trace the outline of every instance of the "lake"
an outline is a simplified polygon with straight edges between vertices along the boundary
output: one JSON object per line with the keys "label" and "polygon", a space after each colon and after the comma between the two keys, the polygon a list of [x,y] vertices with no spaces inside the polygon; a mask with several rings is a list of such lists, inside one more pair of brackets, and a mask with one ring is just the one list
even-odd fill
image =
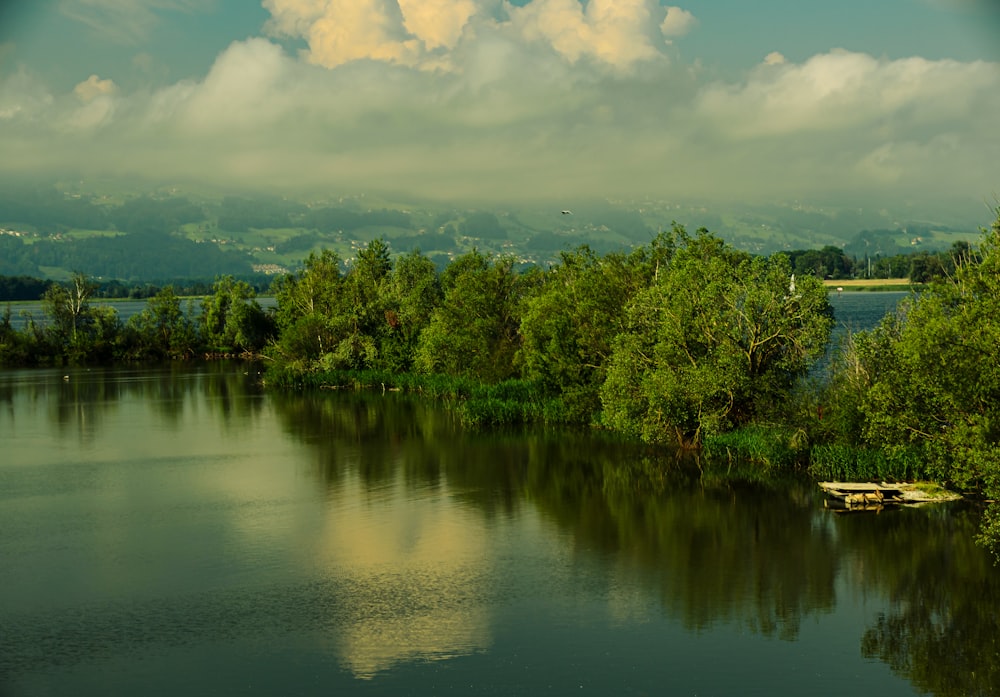
{"label": "lake", "polygon": [[733,468],[630,446],[600,434],[547,429],[464,432],[447,411],[396,393],[283,392],[263,388],[251,364],[220,362],[157,368],[0,371],[0,695],[491,695],[833,695],[985,695],[1000,692],[1000,570],[974,541],[979,511],[964,503],[845,515],[826,509],[815,485],[807,480],[760,481]]}

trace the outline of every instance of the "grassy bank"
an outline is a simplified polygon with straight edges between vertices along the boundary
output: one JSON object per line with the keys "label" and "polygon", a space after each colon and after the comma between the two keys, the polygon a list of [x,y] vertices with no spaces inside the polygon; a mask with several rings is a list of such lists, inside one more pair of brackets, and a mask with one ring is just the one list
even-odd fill
{"label": "grassy bank", "polygon": [[286,367],[269,369],[264,382],[272,386],[301,389],[361,390],[411,393],[442,402],[446,407],[455,410],[464,426],[483,427],[535,423],[566,423],[569,419],[560,399],[546,396],[538,384],[524,380],[510,380],[495,384],[486,384],[468,378],[383,371],[302,371]]}
{"label": "grassy bank", "polygon": [[828,291],[845,292],[868,292],[891,291],[905,291],[922,288],[923,284],[913,284],[907,278],[902,279],[855,279],[833,280],[824,280],[823,284]]}

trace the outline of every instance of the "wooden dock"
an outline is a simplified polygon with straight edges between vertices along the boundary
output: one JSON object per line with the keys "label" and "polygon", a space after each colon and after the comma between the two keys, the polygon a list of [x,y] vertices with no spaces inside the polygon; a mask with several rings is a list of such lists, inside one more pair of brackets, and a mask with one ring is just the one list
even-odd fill
{"label": "wooden dock", "polygon": [[883,483],[835,482],[820,482],[819,486],[827,495],[826,506],[846,511],[857,511],[872,510],[877,512],[887,506],[914,505],[958,499],[959,495],[941,488],[905,483],[893,484]]}

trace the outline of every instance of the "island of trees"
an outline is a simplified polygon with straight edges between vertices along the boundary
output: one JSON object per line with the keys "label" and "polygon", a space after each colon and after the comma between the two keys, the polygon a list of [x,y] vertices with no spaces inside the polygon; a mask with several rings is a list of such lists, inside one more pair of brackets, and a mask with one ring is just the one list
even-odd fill
{"label": "island of trees", "polygon": [[[677,225],[632,251],[600,254],[585,246],[565,253],[551,267],[520,269],[513,257],[472,251],[456,257],[442,270],[417,250],[393,258],[384,239],[371,241],[348,266],[332,250],[309,255],[300,271],[278,277],[271,289],[277,308],[265,312],[248,282],[221,276],[203,299],[184,301],[170,285],[153,296],[144,310],[123,324],[110,306],[91,302],[96,285],[82,274],[43,292],[43,316],[14,318],[9,306],[0,321],[0,366],[176,359],[211,354],[250,354],[266,360],[268,384],[412,390],[447,401],[469,425],[538,422],[598,426],[642,441],[742,459],[765,471],[806,467],[816,478],[927,480],[994,500],[1000,492],[1000,370],[995,355],[1000,342],[1000,210],[978,245],[955,248],[947,269],[871,331],[850,334],[830,357],[826,354],[833,320],[823,282],[813,274],[798,274],[789,255],[756,256],[733,248],[703,228],[692,234]],[[994,505],[984,517],[982,541],[1000,540],[1000,514]]]}

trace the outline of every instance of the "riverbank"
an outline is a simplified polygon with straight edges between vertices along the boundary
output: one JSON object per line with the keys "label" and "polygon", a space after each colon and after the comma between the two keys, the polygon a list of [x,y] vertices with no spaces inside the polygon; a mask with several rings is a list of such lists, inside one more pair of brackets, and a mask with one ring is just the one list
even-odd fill
{"label": "riverbank", "polygon": [[824,280],[823,284],[829,291],[846,292],[856,292],[903,291],[922,288],[925,284],[914,284],[907,278],[894,278],[890,279],[858,279]]}

